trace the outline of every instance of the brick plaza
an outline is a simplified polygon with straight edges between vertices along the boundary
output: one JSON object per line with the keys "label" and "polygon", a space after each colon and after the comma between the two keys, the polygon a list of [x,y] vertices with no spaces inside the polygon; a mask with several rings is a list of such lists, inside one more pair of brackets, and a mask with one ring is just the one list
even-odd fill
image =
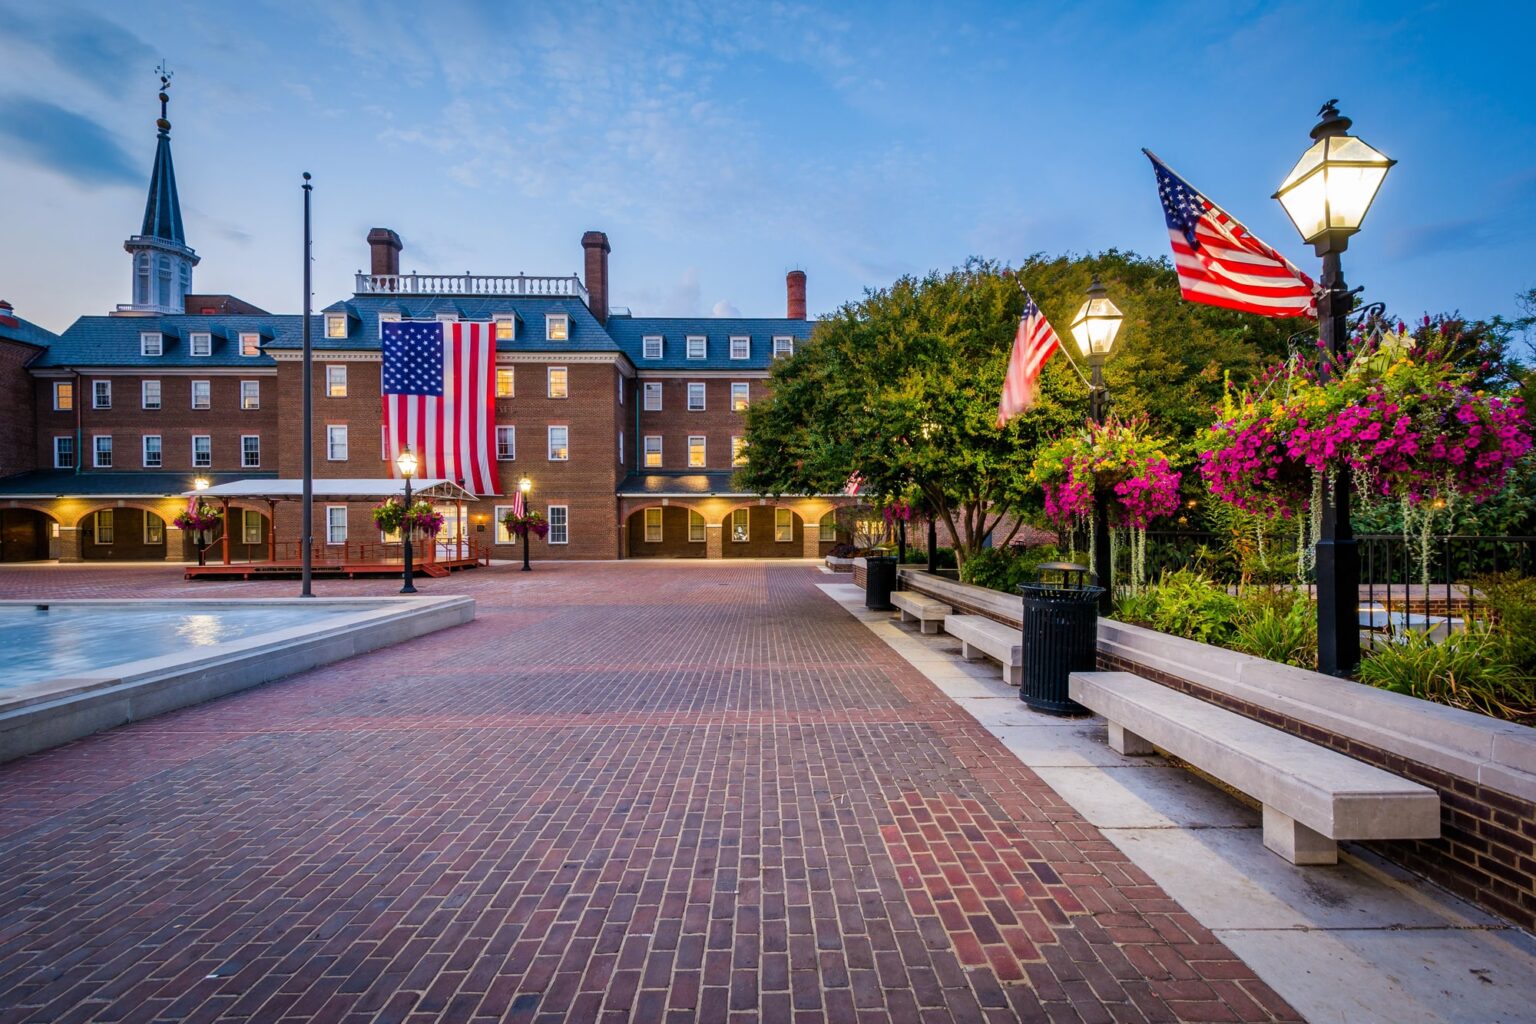
{"label": "brick plaza", "polygon": [[[43,1021],[1111,1021],[1299,1019],[1262,981],[988,733],[815,586],[828,578],[803,563],[547,563],[529,575],[500,567],[421,583],[426,592],[474,594],[480,608],[475,623],[0,766],[0,1022]],[[45,567],[0,571],[0,593],[30,597],[267,595],[292,593],[294,584],[184,584],[172,568]],[[319,594],[391,593],[392,583],[320,581]]]}

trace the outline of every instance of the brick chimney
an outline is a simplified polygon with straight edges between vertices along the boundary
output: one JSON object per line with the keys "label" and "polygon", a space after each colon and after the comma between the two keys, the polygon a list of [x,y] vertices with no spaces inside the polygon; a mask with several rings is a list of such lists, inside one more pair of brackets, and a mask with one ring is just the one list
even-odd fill
{"label": "brick chimney", "polygon": [[806,293],[806,273],[801,270],[792,270],[787,273],[786,278],[787,302],[787,318],[792,319],[804,320],[807,316]]}
{"label": "brick chimney", "polygon": [[14,314],[14,309],[10,301],[0,300],[0,325],[12,327],[19,327],[19,321]]}
{"label": "brick chimney", "polygon": [[606,324],[609,316],[609,293],[608,260],[611,248],[605,232],[591,230],[582,235],[581,243],[584,250],[584,275],[588,296],[589,309],[600,323]]}
{"label": "brick chimney", "polygon": [[367,236],[371,254],[371,274],[376,276],[383,275],[399,275],[399,254],[403,246],[399,236],[394,230],[383,228],[372,228]]}

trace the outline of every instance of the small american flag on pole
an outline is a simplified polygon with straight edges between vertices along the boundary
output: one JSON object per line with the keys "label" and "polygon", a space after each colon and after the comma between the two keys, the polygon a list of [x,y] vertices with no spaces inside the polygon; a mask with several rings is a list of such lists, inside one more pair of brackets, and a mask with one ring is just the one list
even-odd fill
{"label": "small american flag on pole", "polygon": [[1187,300],[1271,317],[1316,317],[1313,281],[1279,253],[1251,234],[1241,223],[1191,187],[1151,152],[1142,150],[1153,163],[1183,297]]}
{"label": "small american flag on pole", "polygon": [[1025,291],[1026,304],[1021,316],[1004,381],[998,411],[997,426],[1000,430],[1011,418],[1033,406],[1036,395],[1036,383],[1046,361],[1060,344],[1059,338],[1031,296]]}
{"label": "small american flag on pole", "polygon": [[526,515],[526,510],[525,501],[522,490],[519,487],[514,493],[512,511],[512,515],[520,519]]}
{"label": "small american flag on pole", "polygon": [[493,458],[495,450],[494,395],[495,340],[493,323],[389,322],[382,325],[383,422],[392,474],[399,451],[409,445],[419,457],[419,478],[454,480],[480,496],[498,494]]}
{"label": "small american flag on pole", "polygon": [[863,485],[864,479],[858,471],[854,471],[849,477],[844,486],[842,493],[848,496],[854,496],[858,495]]}

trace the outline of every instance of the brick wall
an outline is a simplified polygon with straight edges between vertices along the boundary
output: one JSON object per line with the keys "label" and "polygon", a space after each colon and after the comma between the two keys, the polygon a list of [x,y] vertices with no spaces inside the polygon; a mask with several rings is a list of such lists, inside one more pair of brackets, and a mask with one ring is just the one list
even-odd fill
{"label": "brick wall", "polygon": [[[639,436],[658,435],[663,438],[662,469],[679,470],[688,468],[688,436],[695,435],[706,437],[706,469],[723,470],[731,469],[731,437],[745,435],[745,414],[731,410],[730,395],[732,381],[749,383],[749,402],[761,400],[767,395],[767,381],[743,374],[740,378],[724,379],[681,376],[661,378],[643,377],[637,386]],[[644,383],[662,383],[662,410],[646,412],[643,408]],[[689,411],[687,407],[687,385],[691,382],[704,384],[706,398],[704,411]],[[643,442],[639,439],[632,442],[625,440],[636,454],[636,464],[646,469],[656,469],[643,464]]]}
{"label": "brick wall", "polygon": [[723,530],[722,545],[725,557],[749,557],[754,558],[787,557],[799,558],[804,556],[803,538],[804,534],[804,520],[796,513],[792,512],[793,540],[786,542],[776,540],[776,509],[772,506],[754,505],[748,507],[749,533],[747,542],[740,542],[733,539],[731,514],[723,518]]}
{"label": "brick wall", "polygon": [[40,352],[36,347],[0,339],[0,477],[28,471],[35,468],[36,434],[36,407],[35,392],[24,366]]}
{"label": "brick wall", "polygon": [[662,538],[659,543],[645,541],[645,510],[636,511],[628,517],[626,525],[628,532],[628,555],[634,557],[705,558],[707,543],[703,536],[697,542],[689,539],[690,509],[675,505],[665,507],[657,506],[662,511]]}

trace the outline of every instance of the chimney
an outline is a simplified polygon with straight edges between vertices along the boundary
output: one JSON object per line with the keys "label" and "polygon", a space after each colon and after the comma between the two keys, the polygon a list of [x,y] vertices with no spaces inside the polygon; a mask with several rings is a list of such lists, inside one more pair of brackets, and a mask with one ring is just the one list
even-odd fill
{"label": "chimney", "polygon": [[371,274],[375,276],[386,275],[395,276],[399,274],[399,254],[403,246],[399,236],[394,230],[383,228],[374,228],[369,231],[367,238],[371,253]]}
{"label": "chimney", "polygon": [[807,315],[806,296],[806,273],[801,270],[792,270],[787,273],[786,278],[787,300],[787,318],[792,319],[805,320]]}
{"label": "chimney", "polygon": [[606,325],[609,315],[608,258],[611,248],[605,232],[591,230],[583,235],[581,241],[584,251],[584,273],[589,309],[599,322]]}
{"label": "chimney", "polygon": [[8,301],[0,300],[0,325],[12,327],[19,327],[19,320],[15,317],[12,304]]}

